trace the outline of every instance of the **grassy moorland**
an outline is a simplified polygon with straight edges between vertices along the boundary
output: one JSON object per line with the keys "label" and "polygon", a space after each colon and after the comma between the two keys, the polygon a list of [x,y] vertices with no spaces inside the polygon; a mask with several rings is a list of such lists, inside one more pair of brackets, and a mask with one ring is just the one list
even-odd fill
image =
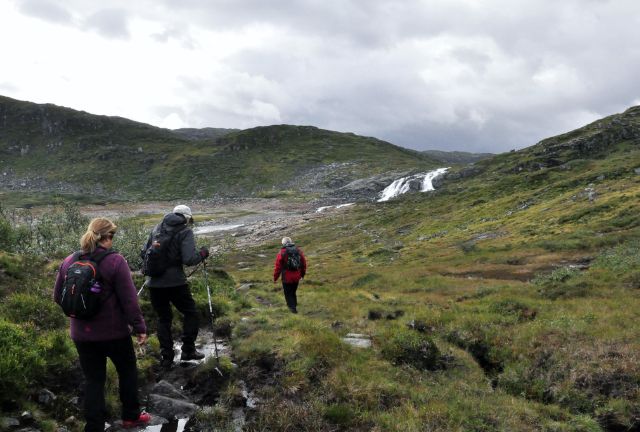
{"label": "grassy moorland", "polygon": [[[304,249],[309,262],[308,275],[299,289],[299,315],[287,311],[280,287],[271,283],[272,262],[279,245],[276,238],[242,251],[231,247],[218,261],[236,281],[219,272],[214,283],[214,303],[220,324],[231,325],[234,362],[238,364],[215,407],[197,416],[203,429],[231,429],[232,409],[242,402],[240,378],[261,402],[249,417],[245,430],[366,431],[627,431],[640,429],[640,330],[636,324],[640,314],[640,218],[637,207],[640,196],[640,110],[636,108],[520,151],[501,155],[453,172],[435,193],[408,195],[387,203],[365,203],[328,213],[327,217],[288,234]],[[3,410],[14,412],[33,405],[34,390],[61,382],[54,377],[73,376],[74,354],[58,310],[49,299],[56,264],[74,245],[86,221],[69,205],[30,225],[29,213],[4,212],[0,222],[0,345],[9,349],[0,359],[0,393]],[[146,229],[139,220],[121,220],[117,246],[134,265]],[[41,429],[52,430],[74,410],[68,402],[38,414]],[[142,377],[153,381],[158,343],[152,337],[150,353],[140,364]],[[354,348],[341,340],[348,332],[370,336],[372,348]],[[206,316],[206,300],[201,279],[193,280],[200,311]],[[74,395],[78,383],[66,381],[59,392]],[[109,386],[110,408],[115,411],[116,388]],[[145,314],[154,322],[148,303],[143,299]],[[232,288],[241,284],[253,284],[241,293]]]}
{"label": "grassy moorland", "polygon": [[[383,204],[364,204],[290,234],[305,251],[311,267],[299,291],[299,315],[288,314],[280,289],[270,282],[272,259],[278,247],[276,241],[230,258],[250,268],[231,272],[241,282],[255,284],[248,295],[257,307],[235,327],[235,356],[264,404],[253,420],[253,430],[295,430],[610,431],[637,430],[640,426],[640,331],[638,327],[640,287],[640,218],[638,214],[640,150],[638,139],[616,138],[602,147],[596,145],[622,118],[614,117],[530,148],[481,162],[475,177],[449,181],[437,193],[408,196]],[[369,349],[351,348],[340,339],[348,333],[370,334],[374,345]],[[638,127],[638,109],[622,117],[625,127]]]}

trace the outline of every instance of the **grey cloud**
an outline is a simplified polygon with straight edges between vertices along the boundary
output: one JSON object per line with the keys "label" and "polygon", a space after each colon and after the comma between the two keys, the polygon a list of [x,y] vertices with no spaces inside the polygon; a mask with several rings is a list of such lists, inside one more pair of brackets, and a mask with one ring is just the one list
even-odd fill
{"label": "grey cloud", "polygon": [[19,9],[21,13],[47,21],[62,24],[68,24],[72,22],[72,16],[70,12],[58,5],[45,0],[24,0],[19,3]]}
{"label": "grey cloud", "polygon": [[196,41],[192,38],[187,29],[188,25],[172,25],[165,28],[165,30],[159,33],[151,34],[152,38],[158,42],[162,43],[166,43],[172,40],[177,40],[181,43],[184,48],[189,49],[193,49],[197,47]]}
{"label": "grey cloud", "polygon": [[[263,25],[277,35],[271,46],[247,49],[230,55],[216,72],[207,77],[202,69],[193,78],[186,70],[178,78],[183,106],[157,110],[158,115],[177,113],[194,127],[252,127],[280,119],[281,123],[304,124],[373,136],[411,148],[500,152],[532,145],[542,138],[576,128],[593,119],[623,110],[640,98],[636,75],[640,69],[640,1],[568,0],[564,1],[458,0],[379,0],[372,2],[357,0],[271,0],[141,0],[137,3],[118,0],[108,3],[117,9],[97,11],[84,0],[68,0],[64,3],[75,16],[90,16],[85,25],[108,37],[129,38],[128,18],[135,16],[155,23],[161,31],[151,36],[159,43],[175,41],[206,56],[208,47],[195,37],[204,32],[238,32]],[[52,5],[44,0],[25,0],[22,7],[43,14],[47,7],[37,9],[34,5]]]}
{"label": "grey cloud", "polygon": [[7,82],[0,82],[0,90],[4,93],[16,93],[19,89],[13,83]]}
{"label": "grey cloud", "polygon": [[103,36],[110,38],[129,39],[129,33],[127,19],[127,13],[121,9],[104,9],[90,15],[85,21],[85,27],[96,31]]}

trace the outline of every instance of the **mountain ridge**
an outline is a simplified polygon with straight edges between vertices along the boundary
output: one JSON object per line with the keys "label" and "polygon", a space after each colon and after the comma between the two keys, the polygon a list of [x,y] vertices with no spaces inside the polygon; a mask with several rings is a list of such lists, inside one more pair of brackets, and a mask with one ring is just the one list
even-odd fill
{"label": "mountain ridge", "polygon": [[[259,196],[286,187],[294,193],[322,193],[328,189],[327,179],[333,178],[344,184],[366,175],[395,171],[408,171],[438,166],[436,161],[419,153],[373,138],[325,130],[310,126],[274,125],[241,130],[214,128],[168,130],[118,117],[99,116],[49,104],[35,104],[0,96],[0,190],[33,193],[60,192],[64,194],[107,197],[111,199],[167,199],[176,197]],[[327,171],[315,184],[298,185],[295,180],[308,171],[319,169]]]}

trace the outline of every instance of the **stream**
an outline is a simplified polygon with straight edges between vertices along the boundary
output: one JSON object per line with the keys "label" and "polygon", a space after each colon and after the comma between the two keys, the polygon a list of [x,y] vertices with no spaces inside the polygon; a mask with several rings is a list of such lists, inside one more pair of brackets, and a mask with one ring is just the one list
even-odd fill
{"label": "stream", "polygon": [[[186,361],[180,361],[181,349],[181,342],[174,343],[175,358],[172,369],[161,374],[161,380],[149,391],[147,407],[148,411],[152,416],[151,423],[146,427],[133,430],[148,432],[173,432],[196,431],[201,429],[192,420],[191,415],[184,414],[162,417],[152,399],[162,397],[164,402],[169,399],[173,400],[179,408],[181,404],[186,405],[194,405],[202,395],[197,393],[203,389],[199,387],[187,389],[185,383],[190,383],[197,368],[218,355],[218,358],[231,357],[230,347],[226,341],[214,337],[211,331],[200,329],[196,343],[196,348],[206,356],[202,360]],[[240,387],[242,396],[245,401],[245,406],[234,408],[232,414],[232,427],[234,431],[242,431],[246,421],[246,411],[257,408],[258,402],[242,380],[235,383]],[[117,421],[109,430],[122,430]],[[215,385],[215,380],[211,382],[198,383],[205,386]],[[197,406],[197,409],[207,410],[211,406]],[[222,373],[216,368],[211,371],[217,371],[222,378]],[[191,406],[191,413],[195,413],[195,406]],[[166,406],[161,407],[166,410]]]}

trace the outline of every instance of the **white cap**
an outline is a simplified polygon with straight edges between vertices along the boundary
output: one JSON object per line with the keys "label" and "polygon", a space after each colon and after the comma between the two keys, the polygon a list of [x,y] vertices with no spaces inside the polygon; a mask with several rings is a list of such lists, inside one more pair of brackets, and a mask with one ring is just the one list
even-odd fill
{"label": "white cap", "polygon": [[284,247],[286,244],[290,244],[293,243],[291,238],[289,237],[284,237],[281,242]]}
{"label": "white cap", "polygon": [[191,210],[188,206],[184,205],[178,205],[173,209],[173,213],[180,214],[190,219],[192,219],[192,214]]}

